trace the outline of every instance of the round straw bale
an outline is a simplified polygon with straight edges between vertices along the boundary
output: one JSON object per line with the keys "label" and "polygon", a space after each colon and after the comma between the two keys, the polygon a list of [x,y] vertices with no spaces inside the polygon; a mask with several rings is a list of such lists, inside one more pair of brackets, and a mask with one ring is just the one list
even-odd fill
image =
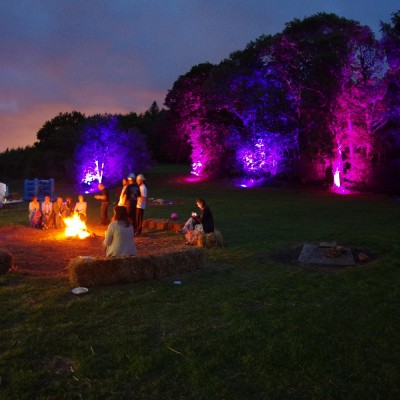
{"label": "round straw bale", "polygon": [[4,274],[8,272],[13,266],[13,255],[8,251],[4,249],[0,249],[0,274]]}

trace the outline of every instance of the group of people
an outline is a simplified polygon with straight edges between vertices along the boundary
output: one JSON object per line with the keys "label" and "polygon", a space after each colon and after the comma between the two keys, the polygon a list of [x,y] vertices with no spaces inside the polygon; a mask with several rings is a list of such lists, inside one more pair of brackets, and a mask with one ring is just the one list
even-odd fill
{"label": "group of people", "polygon": [[[134,237],[141,234],[144,214],[147,200],[147,188],[144,176],[140,173],[137,177],[132,173],[122,181],[122,187],[120,191],[117,204],[114,208],[114,214],[110,224],[108,221],[109,191],[101,182],[98,186],[100,193],[93,198],[101,201],[100,215],[102,224],[107,226],[103,246],[108,257],[131,256],[137,255]],[[61,196],[51,203],[51,197],[47,195],[42,203],[39,203],[37,196],[33,196],[32,200],[29,204],[29,219],[31,227],[44,229],[64,227],[63,219],[77,214],[81,220],[86,221],[87,215],[87,203],[82,195],[78,195],[78,200],[75,204],[71,197],[67,197],[65,203]],[[181,233],[185,233],[186,244],[195,244],[200,234],[214,232],[214,225],[213,214],[203,198],[197,198],[196,203],[200,210],[200,215],[194,212],[184,225]]]}
{"label": "group of people", "polygon": [[56,228],[54,229],[64,228],[63,218],[71,217],[75,212],[82,220],[86,220],[87,203],[84,201],[84,197],[81,195],[78,196],[78,202],[75,203],[71,197],[67,197],[65,203],[62,197],[58,197],[53,203],[50,196],[46,195],[43,202],[39,203],[37,196],[33,196],[29,205],[29,223],[31,227],[41,229]]}
{"label": "group of people", "polygon": [[[133,256],[137,255],[137,249],[134,241],[135,233],[134,226],[130,218],[129,207],[125,205],[125,200],[130,198],[123,193],[130,191],[128,183],[122,188],[118,204],[114,209],[114,215],[112,221],[108,226],[103,244],[108,257]],[[209,233],[214,232],[214,225],[213,214],[203,198],[198,198],[196,203],[200,210],[200,215],[194,212],[185,224],[181,232],[185,234],[186,240],[186,244],[195,244],[199,235],[203,233]]]}
{"label": "group of people", "polygon": [[111,222],[108,226],[103,244],[108,257],[125,256],[137,255],[137,250],[134,241],[134,237],[142,233],[142,228],[144,213],[146,207],[147,197],[147,187],[145,183],[145,177],[141,174],[135,176],[132,172],[127,178],[122,180],[122,188],[119,194],[118,202],[114,210],[114,215]]}
{"label": "group of people", "polygon": [[140,235],[142,232],[143,219],[147,201],[147,188],[144,175],[142,173],[136,176],[132,172],[127,178],[122,180],[122,188],[120,192],[117,205],[120,206],[126,207],[128,215],[128,218],[134,229],[135,235]]}

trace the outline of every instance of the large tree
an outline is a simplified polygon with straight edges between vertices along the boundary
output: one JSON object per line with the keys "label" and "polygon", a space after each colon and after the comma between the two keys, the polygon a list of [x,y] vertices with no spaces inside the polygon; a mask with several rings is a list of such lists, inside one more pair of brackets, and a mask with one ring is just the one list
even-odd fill
{"label": "large tree", "polygon": [[274,73],[266,61],[271,58],[272,45],[274,38],[270,36],[263,36],[249,44],[244,50],[233,53],[213,71],[208,87],[212,94],[211,98],[216,109],[223,109],[231,115],[230,134],[226,135],[224,140],[237,162],[235,172],[253,178],[274,176],[287,170],[291,158],[296,153],[297,145],[293,132],[292,122],[288,115],[291,109],[279,75]]}
{"label": "large tree", "polygon": [[302,20],[295,19],[288,23],[281,34],[276,35],[271,57],[267,61],[269,66],[280,78],[284,84],[287,97],[291,104],[292,112],[287,114],[288,118],[294,119],[295,133],[301,158],[299,170],[302,180],[313,180],[323,177],[327,158],[332,157],[334,137],[329,127],[332,107],[340,90],[341,81],[343,76],[343,67],[347,62],[349,54],[348,42],[351,35],[350,32],[360,25],[356,22],[341,18],[333,14],[320,13]]}
{"label": "large tree", "polygon": [[349,37],[348,44],[349,51],[347,61],[342,67],[342,75],[339,81],[340,89],[335,99],[332,103],[330,126],[334,139],[334,152],[331,160],[336,177],[335,184],[341,187],[362,189],[368,186],[373,164],[377,151],[376,147],[377,137],[385,123],[382,101],[385,91],[385,86],[382,80],[384,69],[384,63],[383,54],[369,27],[354,27],[353,31]]}
{"label": "large tree", "polygon": [[78,142],[81,129],[86,120],[86,116],[79,112],[73,111],[71,112],[59,113],[56,117],[46,122],[37,134],[38,141],[34,144],[40,154],[45,154],[45,157],[37,157],[38,167],[46,170],[48,174],[55,178],[64,178],[73,179],[72,173],[72,155]]}
{"label": "large tree", "polygon": [[205,63],[193,67],[187,74],[180,76],[166,96],[165,105],[169,108],[171,113],[175,114],[178,118],[176,120],[176,129],[178,134],[181,139],[187,141],[191,147],[192,172],[197,175],[216,176],[220,170],[221,158],[215,156],[223,154],[223,146],[219,138],[219,133],[212,121],[208,118],[208,114],[211,109],[205,88],[205,84],[215,66],[209,63]]}
{"label": "large tree", "polygon": [[76,176],[78,183],[83,183],[89,186],[93,183],[104,182],[107,184],[113,184],[125,177],[132,172],[137,173],[142,172],[152,165],[152,160],[143,136],[136,129],[126,130],[120,126],[117,116],[107,115],[94,115],[88,119],[80,135],[79,142],[75,150],[74,157]]}

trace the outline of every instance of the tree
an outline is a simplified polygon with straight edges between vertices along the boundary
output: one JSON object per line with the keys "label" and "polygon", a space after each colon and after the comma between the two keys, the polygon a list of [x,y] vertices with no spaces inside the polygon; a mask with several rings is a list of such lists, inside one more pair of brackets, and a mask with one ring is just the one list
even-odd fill
{"label": "tree", "polygon": [[50,121],[46,121],[42,128],[38,131],[37,136],[38,142],[34,143],[39,153],[45,153],[45,157],[41,158],[37,157],[38,167],[44,169],[55,178],[66,178],[73,179],[71,165],[72,167],[72,154],[74,153],[75,147],[79,139],[80,132],[83,125],[86,121],[86,116],[79,112],[73,111],[69,113],[60,113]]}
{"label": "tree", "polygon": [[352,188],[361,189],[366,188],[372,171],[372,162],[376,157],[376,148],[377,136],[384,123],[384,114],[382,104],[385,88],[382,80],[384,65],[383,55],[369,27],[355,27],[353,32],[348,41],[349,53],[347,61],[343,66],[340,89],[332,106],[331,130],[334,136],[334,142],[336,149],[332,158],[333,169],[336,174],[336,185],[346,189]]}
{"label": "tree", "polygon": [[197,175],[212,176],[221,169],[214,164],[218,161],[213,155],[217,151],[220,155],[219,148],[220,144],[217,139],[218,135],[213,126],[209,124],[207,117],[208,107],[208,101],[205,89],[205,83],[214,67],[215,66],[209,63],[196,65],[187,74],[180,76],[166,96],[165,104],[177,118],[176,130],[180,139],[188,142],[192,149],[191,155],[192,165],[192,173]]}
{"label": "tree", "polygon": [[224,144],[231,154],[235,153],[236,165],[236,173],[250,177],[272,177],[288,169],[288,165],[297,147],[288,113],[290,112],[290,106],[278,74],[273,73],[266,61],[270,59],[274,37],[268,36],[262,36],[256,41],[249,44],[244,51],[238,51],[232,54],[229,59],[219,64],[212,74],[207,86],[215,108],[222,109],[231,115],[229,128],[230,134],[226,134],[224,138]]}
{"label": "tree", "polygon": [[323,179],[326,169],[334,167],[342,176],[346,173],[348,182],[360,184],[366,180],[366,174],[361,174],[361,170],[367,173],[373,151],[372,131],[376,130],[379,125],[382,90],[379,79],[382,74],[383,61],[377,43],[369,27],[362,27],[358,22],[339,17],[333,14],[320,13],[301,21],[296,19],[287,24],[282,34],[277,35],[277,40],[274,46],[273,56],[270,61],[271,66],[283,79],[296,116],[299,148],[301,156],[300,171],[303,180]]}
{"label": "tree", "polygon": [[136,129],[126,130],[119,125],[117,116],[107,115],[96,115],[89,118],[81,133],[79,142],[74,154],[75,168],[78,183],[83,183],[89,186],[93,182],[102,182],[106,181],[107,184],[115,183],[125,177],[131,172],[137,173],[145,170],[152,165],[152,160],[143,137]]}
{"label": "tree", "polygon": [[400,158],[400,136],[398,132],[400,128],[400,10],[392,14],[391,23],[381,23],[382,39],[381,44],[389,66],[385,76],[385,82],[387,86],[387,91],[384,98],[384,102],[387,120],[387,124],[383,133],[383,140],[387,145],[385,150],[389,153],[396,154],[396,157]]}
{"label": "tree", "polygon": [[38,141],[34,145],[44,150],[61,150],[65,152],[70,152],[74,150],[82,125],[85,123],[86,119],[85,115],[76,111],[71,111],[73,112],[60,113],[55,117],[49,121],[46,121],[42,128],[38,131],[37,136]]}

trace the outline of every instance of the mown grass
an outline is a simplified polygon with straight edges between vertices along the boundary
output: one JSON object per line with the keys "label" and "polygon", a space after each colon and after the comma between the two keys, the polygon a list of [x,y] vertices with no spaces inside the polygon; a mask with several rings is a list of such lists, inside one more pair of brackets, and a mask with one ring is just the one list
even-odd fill
{"label": "mown grass", "polygon": [[[400,232],[399,228],[400,206],[393,198],[379,195],[338,196],[319,190],[292,189],[283,187],[243,189],[233,187],[225,182],[186,182],[183,178],[184,169],[170,166],[156,168],[147,176],[150,197],[183,200],[183,205],[161,207],[148,206],[146,217],[164,218],[174,211],[184,220],[195,207],[195,198],[205,197],[214,212],[217,227],[222,231],[226,244],[224,249],[207,250],[208,269],[179,277],[183,285],[174,285],[172,280],[91,289],[87,295],[72,296],[67,280],[35,279],[16,272],[0,277],[0,313],[1,329],[0,352],[0,399],[350,399],[396,399],[400,397],[399,366]],[[304,242],[334,241],[349,246],[369,250],[372,255],[371,261],[364,265],[327,271],[302,267],[293,262],[293,254]],[[0,210],[0,224],[27,223],[26,203],[7,210]],[[96,219],[99,205],[89,197],[90,218]]]}

